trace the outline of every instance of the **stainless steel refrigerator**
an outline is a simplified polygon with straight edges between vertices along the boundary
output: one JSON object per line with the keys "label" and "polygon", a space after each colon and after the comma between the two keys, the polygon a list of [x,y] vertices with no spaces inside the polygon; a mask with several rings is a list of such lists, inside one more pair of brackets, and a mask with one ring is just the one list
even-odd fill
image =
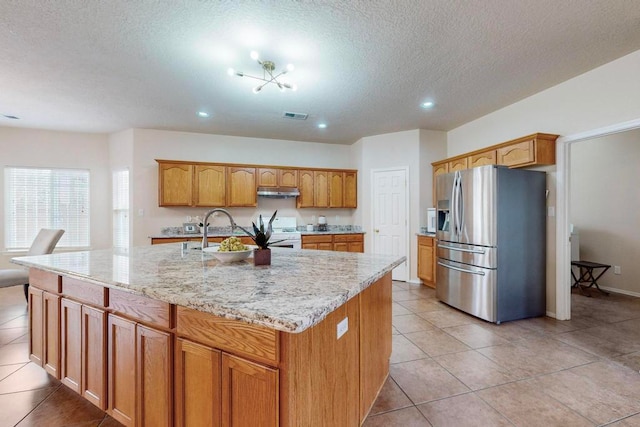
{"label": "stainless steel refrigerator", "polygon": [[490,165],[437,176],[436,186],[437,210],[437,272],[436,296],[439,300],[468,313],[491,322],[499,322],[544,315],[546,302],[546,176],[544,172],[508,168]]}

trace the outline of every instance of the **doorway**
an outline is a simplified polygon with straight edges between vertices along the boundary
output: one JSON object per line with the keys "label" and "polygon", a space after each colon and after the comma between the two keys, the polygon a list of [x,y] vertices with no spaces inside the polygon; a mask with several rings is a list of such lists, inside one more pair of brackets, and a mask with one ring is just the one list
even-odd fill
{"label": "doorway", "polygon": [[407,194],[408,182],[408,168],[404,168],[384,169],[372,170],[372,205],[373,253],[393,255],[399,257],[404,256],[408,259],[392,271],[392,280],[407,281],[409,269],[408,208],[408,198]]}
{"label": "doorway", "polygon": [[572,144],[631,130],[640,129],[640,119],[577,134],[559,138],[556,143],[557,185],[557,212],[556,235],[556,319],[561,320],[569,320],[571,316],[571,285],[570,262],[571,258],[570,239],[570,202],[571,148]]}

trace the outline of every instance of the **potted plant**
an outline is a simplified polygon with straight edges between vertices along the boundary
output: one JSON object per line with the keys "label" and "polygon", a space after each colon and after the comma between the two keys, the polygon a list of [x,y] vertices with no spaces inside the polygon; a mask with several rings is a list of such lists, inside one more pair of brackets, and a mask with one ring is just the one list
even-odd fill
{"label": "potted plant", "polygon": [[254,234],[240,226],[237,226],[253,239],[258,248],[254,250],[254,265],[271,265],[271,250],[269,249],[269,245],[276,242],[269,242],[272,232],[272,225],[277,213],[277,209],[271,217],[268,223],[266,231],[265,230],[265,226],[261,214],[259,217],[259,226],[252,222]]}

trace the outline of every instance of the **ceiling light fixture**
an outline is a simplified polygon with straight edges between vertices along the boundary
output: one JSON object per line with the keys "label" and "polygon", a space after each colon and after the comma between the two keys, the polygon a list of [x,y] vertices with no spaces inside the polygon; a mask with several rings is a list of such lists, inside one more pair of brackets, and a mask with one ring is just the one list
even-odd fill
{"label": "ceiling light fixture", "polygon": [[323,129],[327,128],[327,124],[323,123],[319,123],[321,124],[318,124],[318,128]]}
{"label": "ceiling light fixture", "polygon": [[254,60],[256,60],[263,70],[263,77],[259,77],[246,74],[243,72],[236,71],[232,68],[227,69],[228,74],[232,76],[235,75],[239,77],[247,77],[265,82],[253,88],[253,92],[256,93],[260,92],[267,84],[272,83],[278,87],[281,91],[285,91],[286,89],[297,90],[297,86],[293,84],[277,79],[291,71],[295,68],[292,64],[288,64],[286,68],[279,73],[274,75],[274,71],[276,67],[275,63],[267,60],[263,61],[259,60],[259,55],[256,51],[252,51],[249,56]]}
{"label": "ceiling light fixture", "polygon": [[427,109],[432,108],[434,105],[435,104],[431,101],[426,101],[421,104],[421,107]]}
{"label": "ceiling light fixture", "polygon": [[204,111],[199,111],[197,114],[198,116],[202,118],[206,118],[209,117],[209,113],[208,113]]}

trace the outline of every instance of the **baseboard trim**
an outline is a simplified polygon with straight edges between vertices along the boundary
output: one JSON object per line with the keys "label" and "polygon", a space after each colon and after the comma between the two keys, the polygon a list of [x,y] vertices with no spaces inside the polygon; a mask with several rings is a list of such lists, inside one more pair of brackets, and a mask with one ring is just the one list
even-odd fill
{"label": "baseboard trim", "polygon": [[418,279],[412,279],[407,281],[406,282],[406,283],[417,284],[422,284],[422,281]]}
{"label": "baseboard trim", "polygon": [[601,289],[614,293],[616,293],[640,298],[640,293],[638,292],[629,291],[621,289],[603,286],[600,286]]}
{"label": "baseboard trim", "polygon": [[556,314],[555,312],[547,311],[546,312],[546,316],[548,317],[555,318],[553,319],[557,318]]}

